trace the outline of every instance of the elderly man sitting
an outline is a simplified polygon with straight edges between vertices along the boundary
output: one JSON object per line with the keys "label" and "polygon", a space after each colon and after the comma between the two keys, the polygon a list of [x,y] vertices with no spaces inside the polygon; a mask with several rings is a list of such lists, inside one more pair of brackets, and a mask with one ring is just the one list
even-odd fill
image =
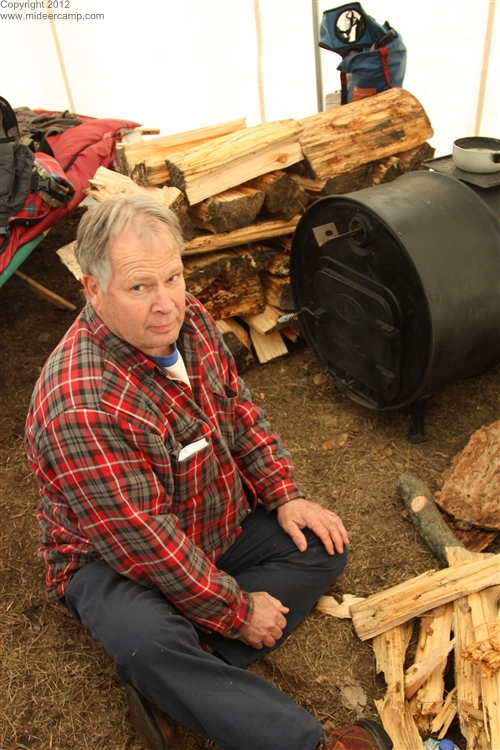
{"label": "elderly man sitting", "polygon": [[267,681],[243,668],[267,651],[280,645],[340,574],[346,563],[347,533],[338,515],[306,499],[295,483],[292,458],[239,377],[211,316],[185,289],[181,253],[183,244],[176,217],[160,204],[140,195],[101,204],[82,218],[75,248],[89,302],[48,360],[33,393],[26,429],[27,454],[39,484],[40,555],[45,562],[48,599],[62,602],[112,657],[118,678],[125,682],[134,725],[150,749],[163,750],[172,742],[171,717],[209,739],[223,750],[389,750],[391,742],[379,724],[367,721],[327,734],[316,719]]}

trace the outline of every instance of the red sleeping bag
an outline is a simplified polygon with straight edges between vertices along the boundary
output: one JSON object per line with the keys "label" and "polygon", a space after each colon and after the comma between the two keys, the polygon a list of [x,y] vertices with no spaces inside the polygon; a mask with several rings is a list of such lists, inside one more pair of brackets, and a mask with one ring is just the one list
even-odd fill
{"label": "red sleeping bag", "polygon": [[[47,142],[52,149],[55,158],[65,172],[75,191],[71,199],[59,208],[51,208],[47,214],[29,226],[23,226],[14,222],[11,226],[11,234],[6,248],[0,255],[0,273],[4,271],[18,248],[58,222],[75,208],[85,197],[83,191],[88,185],[88,180],[93,177],[99,166],[111,168],[113,164],[115,146],[125,131],[139,127],[139,122],[117,119],[98,119],[77,115],[85,122],[61,133],[47,137]],[[37,114],[53,114],[55,113],[36,110]]]}

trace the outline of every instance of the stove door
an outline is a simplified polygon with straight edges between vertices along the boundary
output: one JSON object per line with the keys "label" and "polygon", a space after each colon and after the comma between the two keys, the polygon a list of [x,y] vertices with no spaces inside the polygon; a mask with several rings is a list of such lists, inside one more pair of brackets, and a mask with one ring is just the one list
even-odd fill
{"label": "stove door", "polygon": [[[315,325],[316,344],[321,355],[350,389],[375,402],[393,399],[399,391],[400,361],[400,323],[401,317],[397,301],[390,289],[358,273],[346,270],[349,276],[330,266],[317,271],[314,278],[315,301],[325,311]],[[343,270],[342,266],[330,260],[329,264]]]}

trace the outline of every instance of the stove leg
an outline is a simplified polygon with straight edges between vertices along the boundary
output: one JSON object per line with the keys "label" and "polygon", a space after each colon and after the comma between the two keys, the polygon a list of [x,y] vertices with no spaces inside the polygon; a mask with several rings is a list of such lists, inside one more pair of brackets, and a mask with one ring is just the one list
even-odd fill
{"label": "stove leg", "polygon": [[407,437],[408,441],[415,443],[425,442],[429,439],[425,433],[425,410],[429,397],[427,396],[414,401],[412,413],[413,419]]}

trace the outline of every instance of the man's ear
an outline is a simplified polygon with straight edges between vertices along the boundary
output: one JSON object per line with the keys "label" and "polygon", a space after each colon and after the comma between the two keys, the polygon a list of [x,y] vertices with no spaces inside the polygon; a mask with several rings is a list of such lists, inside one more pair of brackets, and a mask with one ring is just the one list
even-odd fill
{"label": "man's ear", "polygon": [[88,274],[82,276],[82,281],[87,297],[95,311],[99,314],[101,305],[102,290],[98,281],[94,276]]}

